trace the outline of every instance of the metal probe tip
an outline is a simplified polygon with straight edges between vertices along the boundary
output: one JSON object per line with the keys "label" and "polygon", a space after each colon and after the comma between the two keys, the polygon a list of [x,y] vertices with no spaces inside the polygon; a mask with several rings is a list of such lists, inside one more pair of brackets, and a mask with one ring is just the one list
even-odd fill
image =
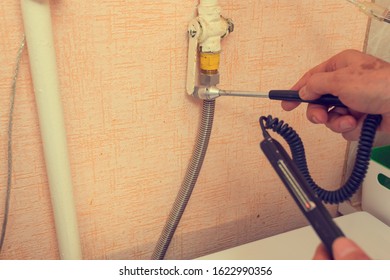
{"label": "metal probe tip", "polygon": [[223,90],[220,90],[219,93],[220,96],[229,96],[246,97],[250,97],[265,98],[269,98],[269,93],[267,92],[260,92],[242,91]]}

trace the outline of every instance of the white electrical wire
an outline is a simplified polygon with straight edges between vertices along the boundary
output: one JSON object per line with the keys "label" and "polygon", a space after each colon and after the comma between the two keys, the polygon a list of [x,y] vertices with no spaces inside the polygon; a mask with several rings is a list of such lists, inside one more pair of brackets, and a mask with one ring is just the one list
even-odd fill
{"label": "white electrical wire", "polygon": [[4,243],[8,219],[10,200],[11,187],[12,177],[12,138],[13,116],[15,99],[16,91],[16,85],[17,79],[19,72],[22,55],[26,40],[24,35],[18,51],[17,56],[15,69],[12,83],[10,101],[10,106],[8,128],[8,166],[7,185],[5,201],[4,214],[1,232],[0,239],[0,254]]}
{"label": "white electrical wire", "polygon": [[346,0],[356,6],[360,11],[364,13],[368,16],[377,20],[382,21],[388,23],[390,23],[390,13],[389,9],[382,7],[382,6],[375,3],[361,0]]}

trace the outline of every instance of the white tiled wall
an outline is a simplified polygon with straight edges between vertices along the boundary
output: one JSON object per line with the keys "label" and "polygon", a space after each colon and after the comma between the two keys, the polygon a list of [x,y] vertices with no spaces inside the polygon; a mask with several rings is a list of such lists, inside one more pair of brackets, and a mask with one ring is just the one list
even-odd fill
{"label": "white tiled wall", "polygon": [[[367,53],[377,56],[389,62],[390,62],[390,24],[385,23],[374,20],[371,23],[370,31],[368,36],[367,49]],[[376,146],[381,146],[390,144],[390,135],[379,134],[376,140]],[[390,8],[390,0],[376,0],[375,2],[379,5]]]}
{"label": "white tiled wall", "polygon": [[[390,62],[390,24],[388,24],[374,20],[372,20],[368,37],[367,48],[367,53],[377,56],[385,60]],[[376,3],[381,6],[390,8],[390,0],[377,0]]]}
{"label": "white tiled wall", "polygon": [[[374,55],[384,60],[390,62],[390,25],[376,20],[371,20],[368,36],[367,44],[366,48],[366,52],[372,55]],[[343,204],[339,205],[339,213],[346,214],[360,208],[361,197],[361,193],[359,191],[351,200],[350,202]],[[350,143],[349,151],[349,155],[347,159],[347,166],[346,173],[345,177],[349,176],[351,170],[353,166],[356,154],[357,142]],[[375,146],[381,146],[390,144],[390,135],[378,132],[375,142]],[[382,6],[390,8],[390,0],[376,0],[375,3]],[[354,206],[351,208],[350,206]]]}

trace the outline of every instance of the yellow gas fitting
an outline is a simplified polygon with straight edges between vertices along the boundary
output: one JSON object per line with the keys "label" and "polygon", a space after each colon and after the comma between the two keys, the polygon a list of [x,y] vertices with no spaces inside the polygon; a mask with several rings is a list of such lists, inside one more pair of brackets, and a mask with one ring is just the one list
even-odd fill
{"label": "yellow gas fitting", "polygon": [[209,72],[209,71],[212,72],[218,71],[220,60],[220,53],[208,52],[201,52],[200,55],[200,68],[201,70]]}

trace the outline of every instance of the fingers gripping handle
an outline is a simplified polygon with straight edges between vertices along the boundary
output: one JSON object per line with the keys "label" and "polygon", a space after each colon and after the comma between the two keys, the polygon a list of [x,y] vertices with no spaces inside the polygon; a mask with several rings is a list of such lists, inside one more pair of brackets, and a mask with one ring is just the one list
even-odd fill
{"label": "fingers gripping handle", "polygon": [[326,106],[346,107],[339,99],[339,98],[333,95],[329,94],[322,95],[320,98],[313,100],[305,100],[301,99],[299,95],[299,91],[291,90],[271,90],[269,93],[269,98],[275,100],[284,100],[289,101],[302,102],[314,104],[318,104]]}

